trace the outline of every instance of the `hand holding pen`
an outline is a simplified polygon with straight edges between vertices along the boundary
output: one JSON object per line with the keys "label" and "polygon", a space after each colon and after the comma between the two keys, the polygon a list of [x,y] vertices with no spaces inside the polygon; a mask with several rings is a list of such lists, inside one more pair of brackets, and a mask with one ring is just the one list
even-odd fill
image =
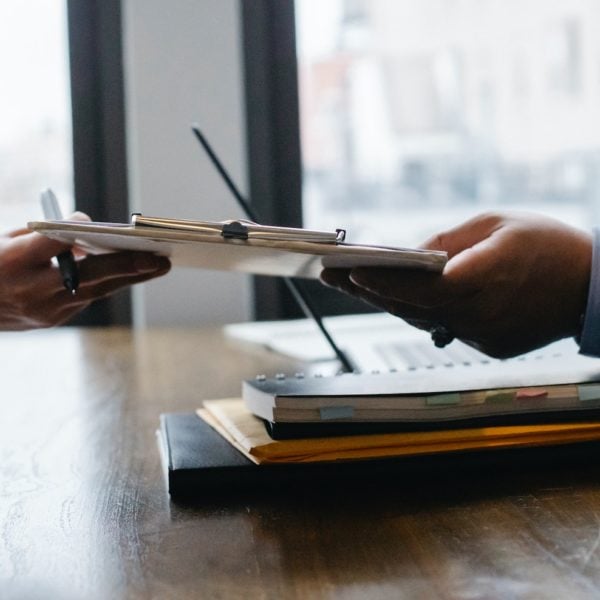
{"label": "hand holding pen", "polygon": [[[122,252],[98,255],[87,255],[81,250],[77,250],[76,270],[65,264],[61,267],[54,264],[52,259],[73,250],[69,245],[23,228],[0,236],[0,330],[23,330],[53,326],[66,322],[97,299],[103,298],[128,285],[146,281],[164,274],[171,268],[168,258],[140,252]],[[84,213],[75,213],[68,220],[90,220]]]}
{"label": "hand holding pen", "polygon": [[[72,295],[76,294],[79,284],[79,277],[78,268],[73,254],[71,250],[66,250],[60,253],[56,257],[64,286]],[[41,201],[45,219],[48,220],[63,220],[62,213],[57,199],[54,193],[50,188],[41,193]]]}

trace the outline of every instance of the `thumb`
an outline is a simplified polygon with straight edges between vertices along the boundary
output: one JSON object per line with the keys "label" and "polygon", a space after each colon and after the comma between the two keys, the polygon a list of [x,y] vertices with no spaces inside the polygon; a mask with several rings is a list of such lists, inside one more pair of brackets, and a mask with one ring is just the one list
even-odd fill
{"label": "thumb", "polygon": [[486,213],[475,217],[455,227],[443,232],[437,234],[423,243],[419,248],[434,250],[444,251],[448,253],[448,257],[451,258],[487,238],[495,231],[504,225],[505,220],[502,216],[492,213]]}

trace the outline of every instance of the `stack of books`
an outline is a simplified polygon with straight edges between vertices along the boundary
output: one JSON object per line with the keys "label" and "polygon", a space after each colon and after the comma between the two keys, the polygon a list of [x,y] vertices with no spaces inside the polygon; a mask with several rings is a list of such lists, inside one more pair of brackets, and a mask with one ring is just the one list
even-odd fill
{"label": "stack of books", "polygon": [[[187,478],[195,470],[197,474],[218,473],[220,481],[239,479],[241,473],[272,473],[272,468],[302,465],[325,465],[331,468],[382,461],[398,462],[413,457],[487,452],[494,450],[573,445],[600,440],[600,361],[575,354],[569,356],[553,355],[541,359],[513,360],[474,367],[460,365],[398,373],[342,374],[330,377],[278,376],[269,378],[261,376],[243,383],[242,398],[208,401],[197,412],[194,431],[188,431],[185,443],[181,441],[174,415],[163,415],[162,437],[172,492],[179,471],[186,470]],[[207,447],[208,437],[220,447],[221,458]],[[190,445],[198,444],[201,436],[204,443],[194,449],[195,457],[190,455]],[[177,448],[185,448],[187,453],[184,461]]]}

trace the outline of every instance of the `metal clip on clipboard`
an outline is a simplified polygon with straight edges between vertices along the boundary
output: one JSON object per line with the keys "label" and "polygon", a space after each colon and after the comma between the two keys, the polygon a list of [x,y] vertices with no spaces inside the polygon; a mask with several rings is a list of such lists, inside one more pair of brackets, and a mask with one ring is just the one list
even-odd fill
{"label": "metal clip on clipboard", "polygon": [[275,241],[298,241],[320,243],[333,243],[337,244],[342,243],[345,239],[346,231],[342,229],[337,229],[334,233],[330,232],[314,231],[297,228],[268,226],[262,225],[250,221],[240,220],[223,223],[221,233],[222,237],[229,239],[267,239]]}
{"label": "metal clip on clipboard", "polygon": [[131,222],[134,227],[155,227],[163,229],[170,229],[196,232],[208,235],[219,235],[226,239],[247,240],[256,239],[278,241],[291,241],[336,244],[341,244],[345,240],[346,230],[338,229],[334,232],[328,232],[302,229],[302,228],[281,227],[265,225],[246,220],[233,220],[218,222],[186,220],[144,216],[136,212],[132,217]]}

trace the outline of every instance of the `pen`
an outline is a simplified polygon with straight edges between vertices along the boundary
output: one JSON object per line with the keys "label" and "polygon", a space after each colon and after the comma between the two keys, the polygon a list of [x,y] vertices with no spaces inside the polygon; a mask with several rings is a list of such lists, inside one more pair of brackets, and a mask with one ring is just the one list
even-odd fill
{"label": "pen", "polygon": [[[322,318],[306,291],[301,288],[299,284],[289,277],[284,277],[283,281],[305,315],[313,320],[334,352],[341,364],[343,371],[351,373],[356,370],[349,359],[336,343],[325,326]],[[259,222],[258,216],[237,187],[197,124],[193,124],[191,128],[193,133],[204,149],[212,163],[215,167],[238,203],[245,213],[252,221]]]}
{"label": "pen", "polygon": [[[68,250],[61,253],[56,256],[60,272],[65,288],[73,295],[75,295],[79,285],[79,275],[77,265],[73,255],[71,251]],[[62,215],[58,201],[54,193],[50,188],[41,193],[41,202],[45,218],[48,220],[62,220]]]}

